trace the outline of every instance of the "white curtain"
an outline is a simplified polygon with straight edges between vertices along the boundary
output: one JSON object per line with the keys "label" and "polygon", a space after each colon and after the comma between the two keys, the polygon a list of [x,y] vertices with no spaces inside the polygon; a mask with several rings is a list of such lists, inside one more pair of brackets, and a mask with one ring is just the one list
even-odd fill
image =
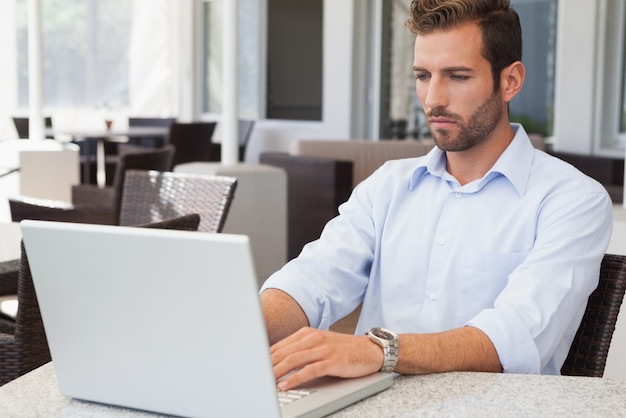
{"label": "white curtain", "polygon": [[180,119],[194,119],[194,106],[188,104],[194,100],[188,96],[194,75],[193,64],[193,36],[194,24],[191,11],[193,7],[192,1],[164,0],[133,0],[133,15],[129,56],[129,114],[149,116],[176,116]]}
{"label": "white curtain", "polygon": [[0,81],[2,84],[2,94],[0,94],[0,140],[11,139],[17,138],[17,134],[14,127],[11,117],[14,113],[15,105],[17,102],[17,68],[13,63],[17,62],[15,14],[16,16],[15,1],[2,0],[0,3],[0,40],[0,52],[3,62],[0,66]]}

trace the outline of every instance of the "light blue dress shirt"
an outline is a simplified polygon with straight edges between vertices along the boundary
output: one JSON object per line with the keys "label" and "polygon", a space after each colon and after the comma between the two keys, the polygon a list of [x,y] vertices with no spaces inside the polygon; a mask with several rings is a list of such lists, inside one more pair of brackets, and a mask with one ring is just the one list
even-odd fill
{"label": "light blue dress shirt", "polygon": [[282,289],[296,299],[306,314],[311,326],[324,329],[364,303],[355,334],[364,334],[370,327],[383,326],[400,333],[431,333],[469,325],[480,328],[493,342],[505,372],[558,374],[583,315],[588,296],[597,286],[600,262],[607,248],[612,230],[612,203],[604,187],[566,163],[534,148],[522,126],[511,124],[516,132],[514,139],[489,172],[482,178],[462,186],[446,170],[446,155],[437,147],[424,157],[389,161],[355,188],[349,200],[340,207],[339,215],[327,224],[318,240],[306,245],[301,254],[268,279],[262,287]]}

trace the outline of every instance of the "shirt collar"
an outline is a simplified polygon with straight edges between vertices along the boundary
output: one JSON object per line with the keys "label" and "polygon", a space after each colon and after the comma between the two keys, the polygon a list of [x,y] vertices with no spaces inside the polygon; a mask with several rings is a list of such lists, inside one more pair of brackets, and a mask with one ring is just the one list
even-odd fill
{"label": "shirt collar", "polygon": [[[477,190],[479,190],[490,181],[494,178],[501,175],[507,178],[515,188],[520,195],[524,195],[527,185],[535,150],[528,136],[523,127],[519,124],[512,123],[511,126],[515,133],[513,140],[498,159],[491,169],[478,181]],[[409,187],[412,190],[416,187],[422,177],[429,174],[437,177],[444,178],[446,174],[446,153],[437,147],[434,147],[413,171]]]}

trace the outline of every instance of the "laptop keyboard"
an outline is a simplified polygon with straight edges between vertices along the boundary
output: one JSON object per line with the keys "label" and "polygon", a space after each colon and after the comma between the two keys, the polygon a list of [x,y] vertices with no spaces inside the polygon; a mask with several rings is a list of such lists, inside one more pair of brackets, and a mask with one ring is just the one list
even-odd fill
{"label": "laptop keyboard", "polygon": [[305,397],[315,392],[314,390],[306,389],[291,389],[293,390],[281,391],[278,392],[278,398],[280,406],[286,405],[296,401]]}

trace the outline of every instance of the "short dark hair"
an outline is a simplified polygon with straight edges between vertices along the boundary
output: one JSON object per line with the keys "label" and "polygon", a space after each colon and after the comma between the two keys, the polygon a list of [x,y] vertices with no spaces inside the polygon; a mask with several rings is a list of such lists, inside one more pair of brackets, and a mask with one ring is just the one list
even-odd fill
{"label": "short dark hair", "polygon": [[406,25],[416,35],[431,33],[440,30],[449,30],[468,23],[475,23],[480,27],[483,38],[481,52],[483,56],[491,65],[495,91],[499,90],[500,84],[500,75],[503,69],[514,62],[522,60],[522,32],[519,16],[510,4],[510,0],[411,0],[411,18],[407,20]]}

